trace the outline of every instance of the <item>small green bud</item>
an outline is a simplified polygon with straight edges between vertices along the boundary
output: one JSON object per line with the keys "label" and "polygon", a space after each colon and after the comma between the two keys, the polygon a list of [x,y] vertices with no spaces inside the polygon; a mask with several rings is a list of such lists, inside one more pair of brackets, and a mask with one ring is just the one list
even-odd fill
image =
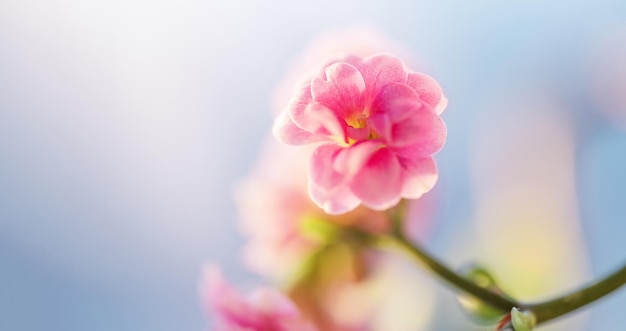
{"label": "small green bud", "polygon": [[[457,296],[457,300],[463,309],[471,318],[480,323],[490,324],[502,318],[502,316],[506,314],[506,312],[488,305],[481,300],[469,294],[464,293]],[[461,269],[459,273],[477,285],[500,294],[503,292],[498,287],[494,279],[486,269],[482,267],[474,265],[470,265]]]}
{"label": "small green bud", "polygon": [[529,311],[522,311],[514,307],[511,311],[511,321],[515,331],[532,331],[536,323],[536,319],[533,313]]}

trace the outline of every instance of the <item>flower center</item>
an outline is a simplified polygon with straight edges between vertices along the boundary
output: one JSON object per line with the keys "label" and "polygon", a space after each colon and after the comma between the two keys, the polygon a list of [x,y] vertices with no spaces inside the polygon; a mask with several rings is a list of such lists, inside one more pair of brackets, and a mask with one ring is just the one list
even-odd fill
{"label": "flower center", "polygon": [[361,112],[359,112],[345,119],[346,124],[349,126],[348,133],[348,145],[352,145],[358,141],[364,140],[377,139],[381,136],[369,126],[367,121],[369,116],[369,111],[370,110],[366,109]]}
{"label": "flower center", "polygon": [[346,118],[346,123],[350,126],[357,129],[361,129],[366,127],[367,125],[367,115],[363,113],[359,113],[354,115],[347,119]]}

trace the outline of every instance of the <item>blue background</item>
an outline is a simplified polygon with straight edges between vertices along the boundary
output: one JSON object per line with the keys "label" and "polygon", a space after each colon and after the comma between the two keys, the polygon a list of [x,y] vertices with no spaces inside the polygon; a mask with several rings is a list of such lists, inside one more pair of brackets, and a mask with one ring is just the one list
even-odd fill
{"label": "blue background", "polygon": [[[232,185],[249,171],[271,126],[270,96],[291,62],[318,33],[353,24],[371,25],[416,53],[428,72],[440,81],[452,103],[444,115],[449,131],[447,147],[436,157],[447,188],[436,231],[428,246],[443,257],[454,239],[451,235],[472,209],[468,151],[472,125],[486,100],[520,84],[543,84],[568,102],[576,139],[576,166],[579,208],[594,275],[605,273],[626,261],[626,130],[599,113],[588,84],[598,51],[598,39],[626,26],[626,3],[622,1],[340,1],[139,1],[0,1],[0,330],[201,330],[209,324],[200,309],[197,291],[200,270],[205,261],[217,261],[236,284],[255,281],[238,260],[243,239],[236,230],[236,210],[231,197]],[[593,306],[589,330],[622,330],[626,291],[622,291]],[[615,65],[626,66],[623,59]]]}

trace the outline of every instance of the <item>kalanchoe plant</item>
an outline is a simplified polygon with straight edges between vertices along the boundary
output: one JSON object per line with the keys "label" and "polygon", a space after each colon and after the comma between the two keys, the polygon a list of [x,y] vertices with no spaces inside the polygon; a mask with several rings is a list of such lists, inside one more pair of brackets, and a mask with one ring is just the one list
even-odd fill
{"label": "kalanchoe plant", "polygon": [[455,272],[418,245],[405,231],[408,200],[419,198],[434,187],[438,175],[433,155],[441,149],[446,139],[446,128],[440,115],[448,103],[439,84],[429,76],[409,70],[399,58],[386,54],[375,54],[368,56],[347,55],[328,62],[296,89],[292,99],[275,121],[273,132],[278,141],[291,145],[299,145],[288,151],[273,147],[269,164],[265,164],[254,179],[247,180],[238,192],[245,232],[252,237],[247,253],[253,269],[281,284],[282,291],[264,289],[246,298],[230,287],[216,271],[209,271],[204,291],[207,308],[216,321],[217,330],[257,331],[369,331],[368,320],[345,322],[334,317],[333,295],[338,287],[356,283],[367,277],[367,268],[376,268],[372,252],[379,250],[400,250],[457,290],[460,304],[472,316],[492,325],[495,330],[532,331],[536,326],[566,314],[605,296],[626,283],[626,266],[604,278],[576,292],[543,302],[530,304],[518,301],[500,289],[486,269],[474,267]]}

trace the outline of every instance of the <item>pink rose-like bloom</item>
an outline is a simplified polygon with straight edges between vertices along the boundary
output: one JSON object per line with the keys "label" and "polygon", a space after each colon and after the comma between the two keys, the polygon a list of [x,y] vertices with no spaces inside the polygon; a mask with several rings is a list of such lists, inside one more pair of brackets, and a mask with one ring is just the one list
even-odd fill
{"label": "pink rose-like bloom", "polygon": [[273,131],[275,136],[284,143],[295,145],[323,142],[313,153],[309,165],[309,192],[313,201],[330,214],[339,214],[352,210],[362,203],[366,206],[379,211],[395,206],[402,198],[416,199],[433,187],[437,179],[437,169],[432,155],[441,149],[446,139],[446,127],[439,116],[447,103],[437,82],[427,75],[408,71],[403,63],[395,57],[383,54],[364,58],[350,56],[325,66],[321,72],[298,90],[286,109],[276,120]]}
{"label": "pink rose-like bloom", "polygon": [[288,298],[276,290],[268,288],[259,288],[246,297],[242,295],[227,283],[216,268],[208,268],[204,276],[201,290],[208,314],[215,318],[215,331],[317,331],[310,324],[303,320],[297,306]]}

